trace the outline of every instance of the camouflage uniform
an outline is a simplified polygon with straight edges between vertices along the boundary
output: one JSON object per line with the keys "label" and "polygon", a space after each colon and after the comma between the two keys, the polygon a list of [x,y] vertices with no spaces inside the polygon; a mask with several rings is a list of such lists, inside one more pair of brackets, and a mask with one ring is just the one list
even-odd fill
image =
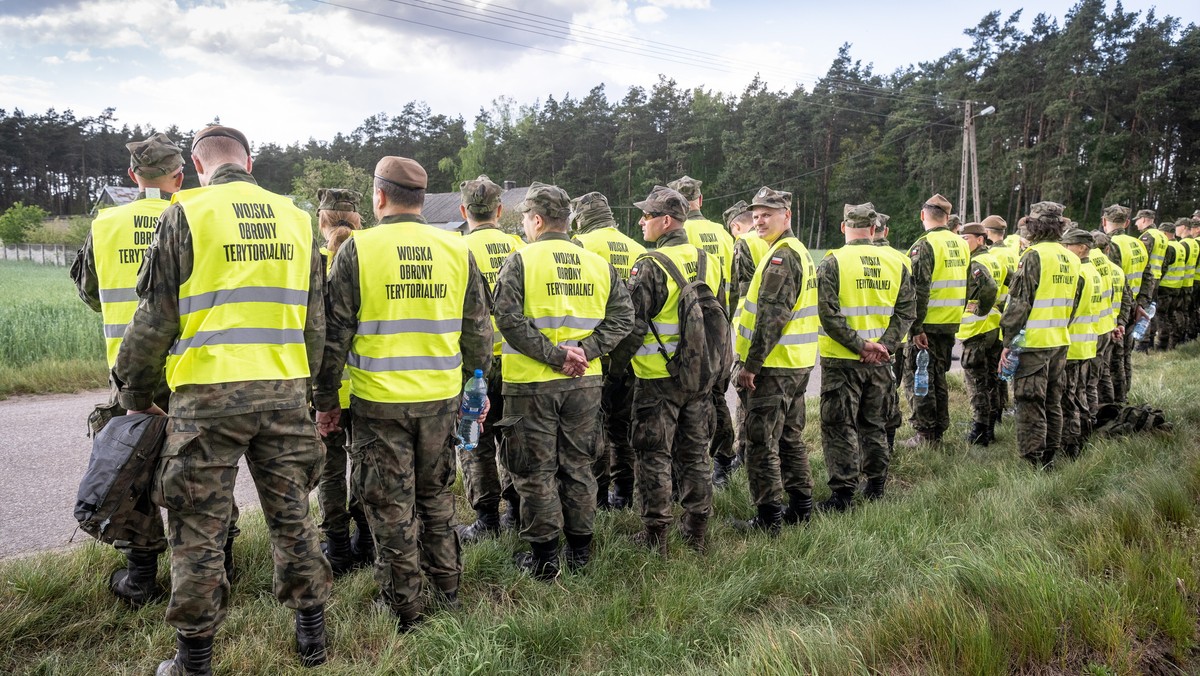
{"label": "camouflage uniform", "polygon": [[[454,527],[454,496],[450,489],[455,474],[454,433],[460,397],[415,403],[390,403],[367,400],[351,392],[351,408],[354,412],[350,456],[357,470],[352,477],[369,521],[376,549],[375,576],[383,601],[402,622],[416,622],[424,608],[422,572],[431,584],[445,596],[457,595],[461,570],[460,543]],[[351,238],[339,251],[330,274],[328,297],[329,314],[324,355],[316,380],[313,404],[318,411],[338,410],[338,390],[350,347],[358,329],[358,315],[362,305],[357,238]],[[477,369],[489,372],[493,347],[487,285],[471,255],[463,305],[460,346],[464,382]],[[406,222],[425,223],[424,219],[411,213],[383,216],[379,225]]]}
{"label": "camouflage uniform", "polygon": [[[730,314],[731,320],[736,320],[736,312],[741,300],[745,298],[757,267],[751,247],[744,238],[735,238],[731,278],[728,285]],[[713,447],[713,462],[722,466],[726,477],[734,466],[735,461],[744,461],[747,438],[745,424],[746,412],[739,399],[735,404],[734,423],[734,447],[727,447],[723,444]],[[725,211],[724,216],[727,227],[750,207],[743,201],[739,202]],[[723,394],[720,401],[714,400],[714,406],[729,406]]]}
{"label": "camouflage uniform", "polygon": [[[975,431],[986,429],[989,434],[994,424],[999,421],[1002,411],[1003,401],[1000,391],[1002,383],[997,373],[1002,347],[998,328],[962,341],[961,363],[969,395]],[[988,286],[975,283],[968,283],[967,311],[985,317],[995,304],[997,285]],[[969,279],[973,281],[982,276],[990,276],[990,271],[974,259],[990,249],[985,243],[972,252]],[[1010,279],[1012,275],[1011,269],[1003,268],[1003,279]],[[972,290],[979,295],[971,295]]]}
{"label": "camouflage uniform", "polygon": [[[1127,329],[1122,341],[1114,342],[1109,362],[1113,391],[1112,402],[1124,404],[1126,402],[1132,379],[1132,367],[1131,358],[1135,346],[1131,330],[1137,320],[1136,309],[1146,310],[1154,298],[1157,282],[1153,276],[1148,259],[1142,275],[1142,281],[1138,294],[1132,301],[1131,313],[1127,319]],[[1116,227],[1108,232],[1110,243],[1104,252],[1112,263],[1120,269],[1122,262],[1121,252],[1116,244],[1111,243],[1112,238],[1120,234],[1126,234],[1126,227]],[[1120,211],[1113,211],[1111,206],[1106,212],[1106,218],[1122,215]],[[1127,219],[1129,210],[1125,209],[1123,217]],[[1127,286],[1126,297],[1132,296]]]}
{"label": "camouflage uniform", "polygon": [[[905,366],[906,342],[901,342],[893,356],[891,368],[893,376],[893,395],[889,406],[886,426],[889,449],[893,447],[896,432],[903,424],[903,414],[900,404],[900,388],[905,376]],[[877,230],[876,238],[872,242],[875,246],[885,248],[902,256],[904,253],[891,247],[890,243],[886,236],[879,235]],[[885,226],[889,217],[884,216],[879,222]],[[911,283],[911,272],[909,278]]]}
{"label": "camouflage uniform", "polygon": [[[1147,345],[1163,351],[1174,349],[1181,337],[1185,311],[1181,306],[1183,302],[1185,289],[1164,287],[1161,277],[1158,281],[1156,296],[1156,312],[1145,340]],[[1163,276],[1166,276],[1168,267],[1176,263],[1176,249],[1168,244],[1162,265]],[[1167,241],[1174,241],[1173,234]]]}
{"label": "camouflage uniform", "polygon": [[[1116,395],[1116,384],[1119,379],[1123,388],[1123,356],[1119,359],[1115,353],[1119,349],[1123,350],[1123,340],[1117,340],[1112,331],[1098,337],[1097,359],[1093,360],[1089,371],[1088,386],[1089,407],[1093,423],[1100,406],[1117,402]],[[1122,276],[1121,306],[1115,317],[1115,327],[1121,327],[1125,332],[1129,331],[1134,301],[1129,286]],[[1109,261],[1120,273],[1120,265]],[[1092,251],[1102,253],[1102,247],[1098,246]],[[1114,371],[1119,363],[1120,373]],[[1101,242],[1109,242],[1105,235]],[[1094,238],[1098,237],[1098,233],[1093,233]]]}
{"label": "camouflage uniform", "polygon": [[[314,489],[323,452],[307,408],[308,379],[239,382],[184,386],[173,393],[168,434],[154,485],[155,501],[168,510],[169,541],[172,548],[172,596],[165,616],[183,638],[210,638],[225,617],[229,591],[222,550],[233,515],[233,491],[238,459],[245,455],[257,487],[274,548],[276,598],[287,607],[302,610],[324,606],[332,587],[330,566],[319,550],[319,536],[309,514],[308,494]],[[180,333],[179,288],[193,273],[192,229],[178,203],[164,212],[138,278],[140,304],[124,338],[112,378],[120,390],[119,403],[128,410],[146,410],[162,377],[165,357]],[[304,338],[311,372],[315,372],[324,342],[323,263],[314,241]],[[210,185],[255,180],[236,165],[222,165],[211,174]]]}

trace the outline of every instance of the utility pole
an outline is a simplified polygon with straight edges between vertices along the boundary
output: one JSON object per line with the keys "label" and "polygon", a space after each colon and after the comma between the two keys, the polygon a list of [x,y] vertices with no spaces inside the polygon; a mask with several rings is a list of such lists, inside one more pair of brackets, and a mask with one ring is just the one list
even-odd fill
{"label": "utility pole", "polygon": [[972,107],[972,102],[968,100],[965,104],[962,143],[962,156],[959,191],[958,201],[955,207],[960,215],[965,213],[967,194],[967,183],[970,152],[970,137],[973,124]]}
{"label": "utility pole", "polygon": [[990,105],[981,110],[978,114],[973,114],[972,101],[966,101],[965,106],[963,131],[962,156],[958,210],[959,216],[965,219],[966,210],[968,166],[970,169],[972,193],[973,221],[978,223],[981,219],[980,212],[980,201],[975,127],[974,118],[986,116],[995,112],[995,107]]}

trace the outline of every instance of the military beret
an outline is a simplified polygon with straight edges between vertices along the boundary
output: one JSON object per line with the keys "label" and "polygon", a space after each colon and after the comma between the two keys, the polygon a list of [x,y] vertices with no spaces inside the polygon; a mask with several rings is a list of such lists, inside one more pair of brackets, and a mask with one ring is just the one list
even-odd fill
{"label": "military beret", "polygon": [[950,214],[952,207],[951,203],[943,196],[939,194],[935,194],[928,199],[927,199],[923,206],[926,207],[932,207],[936,209],[940,209],[945,214]]}
{"label": "military beret", "polygon": [[987,231],[981,223],[973,222],[960,227],[959,234],[965,234],[981,236],[986,236]]}
{"label": "military beret", "polygon": [[877,215],[871,203],[857,205],[845,204],[843,208],[843,221],[848,227],[859,228],[868,228],[874,226]]}
{"label": "military beret", "polygon": [[881,229],[886,228],[888,223],[890,220],[890,216],[886,214],[876,211],[876,227]]}
{"label": "military beret", "polygon": [[167,135],[160,133],[156,133],[145,140],[127,143],[126,147],[130,154],[130,169],[135,173],[148,179],[153,179],[175,174],[184,164],[181,150]]}
{"label": "military beret", "polygon": [[702,195],[700,188],[703,182],[686,176],[668,183],[668,187],[677,191],[685,197],[689,202],[699,199]]}
{"label": "military beret", "polygon": [[635,202],[634,206],[646,213],[668,215],[680,221],[687,220],[688,201],[682,194],[673,188],[661,186],[655,186],[646,199],[639,202]]}
{"label": "military beret", "polygon": [[615,227],[616,223],[607,199],[602,193],[593,191],[571,200],[570,205],[572,223],[575,229],[587,231],[603,227]]}
{"label": "military beret", "polygon": [[323,188],[318,190],[317,196],[319,201],[318,211],[328,210],[354,212],[357,208],[357,204],[363,196],[357,191],[344,188]]}
{"label": "military beret", "polygon": [[481,214],[491,214],[500,205],[503,188],[494,182],[487,175],[480,175],[476,179],[460,182],[460,191],[463,204],[469,212]]}
{"label": "military beret", "polygon": [[1112,223],[1125,223],[1129,221],[1130,208],[1122,206],[1117,204],[1113,204],[1103,209],[1103,218]]}
{"label": "military beret", "polygon": [[988,215],[980,224],[986,229],[1004,232],[1007,230],[1007,223],[1003,218],[997,215]]}
{"label": "military beret", "polygon": [[1049,201],[1037,202],[1030,207],[1030,218],[1043,219],[1049,218],[1054,219],[1061,219],[1063,216],[1064,205]]}
{"label": "military beret", "polygon": [[197,144],[203,139],[215,137],[222,137],[234,139],[245,149],[247,156],[251,154],[250,145],[245,135],[238,130],[231,127],[219,125],[208,125],[203,129],[196,133],[192,141],[191,148],[194,153]]}
{"label": "military beret", "polygon": [[1102,249],[1107,248],[1110,243],[1110,240],[1107,234],[1100,230],[1092,231],[1093,245],[1094,248]]}
{"label": "military beret", "polygon": [[749,207],[761,206],[776,209],[790,209],[792,193],[783,191],[777,191],[764,185],[756,194]]}
{"label": "military beret", "polygon": [[1091,247],[1094,241],[1090,233],[1080,228],[1072,228],[1066,230],[1062,235],[1059,242],[1064,245],[1072,245],[1085,244]]}
{"label": "military beret", "polygon": [[528,189],[524,200],[517,208],[518,213],[533,212],[552,219],[564,219],[569,218],[571,211],[570,199],[567,193],[559,187],[534,181]]}
{"label": "military beret", "polygon": [[723,219],[726,226],[730,226],[734,220],[749,211],[749,206],[744,200],[740,200],[723,212]]}
{"label": "military beret", "polygon": [[415,160],[397,156],[386,156],[379,160],[374,170],[374,177],[397,186],[412,190],[427,189],[427,174],[424,168]]}
{"label": "military beret", "polygon": [[1156,220],[1157,216],[1155,211],[1150,209],[1142,209],[1137,212],[1134,218],[1135,221],[1144,218],[1148,218],[1152,220]]}

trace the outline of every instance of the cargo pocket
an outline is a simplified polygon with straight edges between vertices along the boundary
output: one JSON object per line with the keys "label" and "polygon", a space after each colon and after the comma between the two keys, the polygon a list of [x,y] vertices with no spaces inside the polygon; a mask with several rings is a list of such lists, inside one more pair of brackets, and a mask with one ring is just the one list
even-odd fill
{"label": "cargo pocket", "polygon": [[498,436],[498,453],[504,466],[510,473],[523,475],[529,472],[531,464],[526,445],[523,421],[523,416],[511,415],[502,418],[494,425]]}
{"label": "cargo pocket", "polygon": [[640,402],[634,410],[632,419],[631,446],[637,451],[652,450],[665,448],[665,436],[661,419],[658,413],[660,406],[659,402],[651,401],[649,402]]}
{"label": "cargo pocket", "polygon": [[381,443],[376,435],[367,430],[359,430],[349,450],[350,460],[352,464],[351,479],[354,491],[363,503],[372,506],[379,507],[387,504],[387,491],[377,457]]}
{"label": "cargo pocket", "polygon": [[184,513],[193,513],[198,489],[193,474],[193,455],[200,450],[200,431],[168,434],[167,438],[159,458],[152,489],[152,499],[155,504],[163,508]]}
{"label": "cargo pocket", "polygon": [[[774,431],[782,416],[781,411],[784,398],[781,394],[780,395],[757,398],[752,397],[747,401],[746,428],[746,434],[749,442],[757,446],[768,445],[774,436]],[[802,401],[797,405],[803,405]]]}

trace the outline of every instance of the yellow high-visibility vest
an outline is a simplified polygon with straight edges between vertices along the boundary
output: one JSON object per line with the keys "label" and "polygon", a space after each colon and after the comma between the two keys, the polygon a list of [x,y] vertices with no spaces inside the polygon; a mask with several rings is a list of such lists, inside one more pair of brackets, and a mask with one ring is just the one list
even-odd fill
{"label": "yellow high-visibility vest", "polygon": [[[989,248],[988,253],[995,257],[995,258],[1006,271],[1015,271],[1018,264],[1019,256],[1015,250],[1003,245],[996,245]],[[1010,290],[1009,286],[1010,280],[1008,276],[1009,272],[1005,272],[1003,282],[998,289],[996,304],[1002,307],[1007,302]]]}
{"label": "yellow high-visibility vest", "polygon": [[1100,275],[1103,287],[1102,294],[1106,307],[1100,311],[1097,326],[1097,334],[1102,336],[1110,332],[1115,328],[1120,312],[1125,282],[1124,275],[1119,268],[1098,249],[1092,249],[1089,255],[1092,264]]}
{"label": "yellow high-visibility vest", "polygon": [[1080,259],[1056,242],[1040,242],[1029,247],[1025,255],[1032,251],[1037,252],[1040,262],[1040,276],[1031,311],[1025,326],[1027,348],[1039,349],[1062,347],[1070,344],[1069,326],[1079,274]]}
{"label": "yellow high-visibility vest", "polygon": [[1185,283],[1194,273],[1189,274],[1187,264],[1188,252],[1180,242],[1174,241],[1167,241],[1167,248],[1174,252],[1174,258],[1172,262],[1163,272],[1160,282],[1160,287],[1168,289],[1180,289],[1184,287]]}
{"label": "yellow high-visibility vest", "polygon": [[[339,407],[344,410],[349,408],[350,404],[351,390],[351,380],[349,366],[348,363],[343,370],[338,393],[339,397]],[[335,253],[328,249],[327,246],[321,246],[320,250],[326,265],[326,272],[327,278],[332,266]],[[353,237],[358,230],[351,230],[349,236]]]}
{"label": "yellow high-visibility vest", "polygon": [[1068,350],[1068,360],[1084,360],[1093,358],[1097,355],[1098,339],[1097,323],[1100,318],[1100,314],[1108,305],[1102,294],[1104,280],[1090,260],[1081,262],[1078,273],[1083,280],[1083,287],[1078,307],[1069,325],[1070,343]]}
{"label": "yellow high-visibility vest", "polygon": [[927,231],[914,245],[914,249],[923,240],[929,243],[934,253],[934,266],[930,283],[930,292],[924,324],[949,325],[956,325],[960,322],[966,302],[966,290],[970,256],[969,248],[961,237],[945,229]]}
{"label": "yellow high-visibility vest", "polygon": [[752,261],[756,269],[766,252],[770,249],[770,246],[754,229],[739,236],[737,240],[746,242]]}
{"label": "yellow high-visibility vest", "polygon": [[[487,283],[490,294],[494,291],[500,268],[513,252],[524,246],[524,242],[496,228],[483,228],[472,231],[465,236],[465,240],[474,257],[476,263]],[[492,317],[494,336],[493,356],[500,356],[502,351],[503,338],[495,322],[496,318]]]}
{"label": "yellow high-visibility vest", "polygon": [[1125,277],[1125,281],[1129,285],[1132,296],[1136,298],[1142,285],[1144,273],[1149,257],[1145,244],[1138,239],[1122,232],[1110,238],[1111,243],[1117,246],[1121,259],[1121,269]]}
{"label": "yellow high-visibility vest", "polygon": [[[911,276],[912,270],[912,262],[910,257],[906,255],[901,251],[894,248],[886,244],[875,244],[876,248],[881,252],[881,255],[885,255],[895,260],[904,266]],[[908,344],[908,334],[906,331],[901,340],[901,345]]]}
{"label": "yellow high-visibility vest", "polygon": [[630,271],[635,261],[646,252],[646,248],[614,227],[609,226],[585,233],[578,234],[573,237],[586,249],[600,256],[609,262],[617,272],[623,281],[629,282]]}
{"label": "yellow high-visibility vest", "polygon": [[745,362],[752,341],[757,319],[757,312],[761,285],[765,271],[769,266],[782,264],[782,258],[775,255],[784,246],[796,252],[803,269],[801,285],[789,322],[785,325],[779,341],[771,350],[764,362],[763,367],[796,369],[813,367],[816,363],[819,320],[817,313],[817,284],[813,262],[807,249],[797,238],[788,236],[779,238],[759,263],[747,293],[746,300],[738,317],[735,348],[740,360]]}
{"label": "yellow high-visibility vest", "polygon": [[[524,272],[524,312],[547,339],[556,345],[575,345],[592,334],[604,319],[611,288],[610,266],[603,258],[567,240],[555,239],[542,239],[514,253],[521,258]],[[506,342],[503,349],[502,374],[505,383],[535,383],[570,378],[549,365],[520,353]],[[590,361],[585,376],[598,376],[603,373],[599,357]]]}
{"label": "yellow high-visibility vest", "polygon": [[358,325],[348,356],[354,397],[381,403],[414,403],[445,400],[458,396],[462,386],[462,357],[460,344],[463,307],[470,276],[469,249],[463,236],[415,221],[385,223],[359,233],[355,239],[358,262],[360,305],[357,315]]}
{"label": "yellow high-visibility vest", "polygon": [[288,199],[248,182],[239,181],[176,192],[172,202],[180,204],[192,231],[193,273],[179,288],[180,334],[166,361],[167,382],[173,392],[183,385],[295,379],[310,377],[304,333],[310,286],[312,234],[309,216]]}
{"label": "yellow high-visibility vest", "polygon": [[135,312],[139,299],[135,289],[140,266],[147,248],[153,240],[158,218],[170,203],[160,198],[143,198],[125,205],[105,209],[99,212],[91,227],[91,231],[108,365],[111,369],[114,365],[125,330]]}
{"label": "yellow high-visibility vest", "polygon": [[[721,225],[703,218],[690,218],[684,224],[690,244],[703,250],[708,254],[719,260],[721,273],[727,285],[732,278],[732,269],[734,242],[732,235]],[[728,298],[728,289],[725,288],[726,298]]]}
{"label": "yellow high-visibility vest", "polygon": [[1184,238],[1179,241],[1186,251],[1186,267],[1183,288],[1192,288],[1195,282],[1197,262],[1200,257],[1200,242],[1192,238]]}
{"label": "yellow high-visibility vest", "polygon": [[[964,311],[960,327],[954,336],[960,340],[965,340],[999,328],[1001,316],[1000,310],[994,305],[986,315],[981,316]],[[978,262],[986,268],[998,287],[1007,290],[1008,286],[1007,274],[999,259],[989,251],[972,255],[972,262]]]}
{"label": "yellow high-visibility vest", "polygon": [[[900,288],[904,267],[896,258],[881,254],[880,247],[867,244],[854,244],[826,253],[837,261],[840,281],[838,295],[841,311],[849,326],[863,341],[876,341],[884,335],[893,315]],[[859,354],[825,334],[823,327],[819,332],[818,343],[821,359],[845,359],[859,361]]]}
{"label": "yellow high-visibility vest", "polygon": [[[667,284],[668,296],[661,309],[650,321],[655,331],[648,330],[631,363],[636,377],[646,380],[668,378],[670,374],[667,369],[667,358],[675,353],[680,338],[679,299],[681,289],[659,261],[650,256],[643,256],[637,263],[640,269],[652,264],[662,268]],[[687,281],[694,280],[698,273],[698,261],[699,249],[690,243],[663,247],[656,250],[668,257]],[[715,295],[722,283],[719,259],[710,255],[706,259],[705,282]],[[658,339],[662,341],[661,350]],[[658,334],[657,340],[654,331]]]}
{"label": "yellow high-visibility vest", "polygon": [[1018,257],[1022,253],[1021,246],[1021,239],[1019,235],[1014,233],[1005,237],[1002,241],[1005,247],[1007,247],[1017,253]]}
{"label": "yellow high-visibility vest", "polygon": [[1153,245],[1149,252],[1150,264],[1153,275],[1155,279],[1161,279],[1163,272],[1163,267],[1168,241],[1165,235],[1157,228],[1152,226],[1144,233],[1149,234],[1153,241]]}

